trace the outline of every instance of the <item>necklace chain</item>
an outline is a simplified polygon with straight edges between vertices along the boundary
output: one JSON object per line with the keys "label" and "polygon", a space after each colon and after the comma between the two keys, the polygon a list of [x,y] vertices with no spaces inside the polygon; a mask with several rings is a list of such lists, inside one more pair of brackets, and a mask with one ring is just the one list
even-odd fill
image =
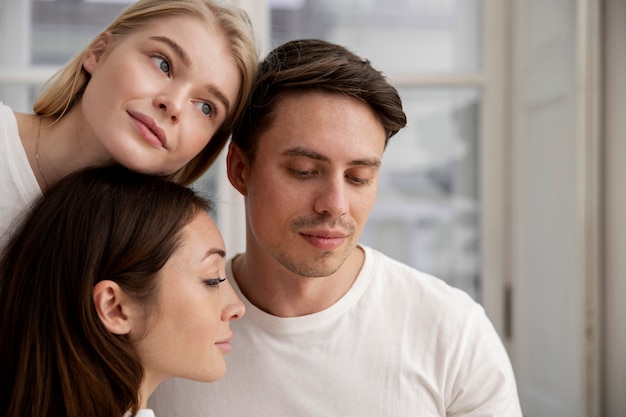
{"label": "necklace chain", "polygon": [[39,116],[39,124],[37,133],[36,144],[36,164],[39,171],[41,175],[45,185],[45,190],[47,191],[49,187],[44,173],[40,165],[39,156],[40,134],[41,130],[42,116]]}

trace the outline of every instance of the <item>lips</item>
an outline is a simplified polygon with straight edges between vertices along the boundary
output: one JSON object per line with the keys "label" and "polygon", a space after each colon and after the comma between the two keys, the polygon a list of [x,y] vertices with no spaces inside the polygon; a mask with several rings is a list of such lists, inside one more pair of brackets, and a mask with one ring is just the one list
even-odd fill
{"label": "lips", "polygon": [[320,250],[329,251],[339,248],[345,241],[348,236],[344,233],[337,231],[312,231],[310,232],[300,232],[301,236],[309,243],[315,247]]}
{"label": "lips", "polygon": [[226,338],[222,340],[215,343],[222,352],[226,353],[230,352],[232,348],[230,343],[233,337],[232,333],[231,335],[230,335]]}
{"label": "lips", "polygon": [[150,117],[140,112],[128,111],[132,121],[136,128],[145,140],[156,147],[167,148],[167,138],[164,130]]}
{"label": "lips", "polygon": [[342,232],[338,231],[313,231],[309,232],[305,231],[300,231],[301,234],[313,237],[323,238],[330,239],[345,238],[346,234]]}

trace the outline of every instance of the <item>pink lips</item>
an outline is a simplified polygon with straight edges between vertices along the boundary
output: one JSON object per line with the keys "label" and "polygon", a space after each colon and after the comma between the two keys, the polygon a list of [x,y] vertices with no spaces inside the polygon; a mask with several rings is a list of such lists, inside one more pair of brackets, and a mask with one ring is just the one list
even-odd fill
{"label": "pink lips", "polygon": [[218,347],[223,353],[229,353],[232,349],[231,343],[230,343],[233,337],[232,333],[230,336],[223,340],[215,343]]}
{"label": "pink lips", "polygon": [[167,148],[167,138],[164,130],[150,117],[144,114],[138,112],[128,111],[128,112],[135,127],[146,141],[152,145],[159,148]]}
{"label": "pink lips", "polygon": [[301,236],[308,242],[315,247],[320,250],[329,251],[334,250],[341,246],[344,242],[346,238],[345,234],[338,232],[333,232],[329,231],[327,232],[320,231],[316,232],[301,232]]}

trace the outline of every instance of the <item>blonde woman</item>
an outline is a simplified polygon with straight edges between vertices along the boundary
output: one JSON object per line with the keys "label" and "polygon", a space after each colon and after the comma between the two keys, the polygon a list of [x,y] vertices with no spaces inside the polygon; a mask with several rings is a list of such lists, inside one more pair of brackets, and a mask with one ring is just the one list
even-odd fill
{"label": "blonde woman", "polygon": [[128,7],[98,36],[50,80],[34,104],[34,114],[17,113],[0,103],[0,241],[14,217],[35,198],[68,174],[86,167],[119,164],[138,172],[166,176],[182,184],[189,184],[205,172],[224,146],[248,99],[258,60],[251,25],[245,13],[239,9],[221,5],[215,0],[140,0]]}

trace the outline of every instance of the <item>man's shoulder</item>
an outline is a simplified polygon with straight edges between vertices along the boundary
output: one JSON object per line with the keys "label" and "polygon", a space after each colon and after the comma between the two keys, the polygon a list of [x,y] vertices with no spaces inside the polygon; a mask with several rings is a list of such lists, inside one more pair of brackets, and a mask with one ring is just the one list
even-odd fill
{"label": "man's shoulder", "polygon": [[479,304],[466,292],[451,285],[442,279],[419,270],[374,249],[369,247],[364,247],[369,271],[364,271],[372,274],[375,285],[381,285],[381,290],[392,294],[400,303],[404,300],[413,304],[418,302],[422,307],[431,306],[438,310],[447,306],[456,311],[467,311],[474,308]]}
{"label": "man's shoulder", "polygon": [[421,271],[416,268],[389,256],[371,247],[362,246],[366,254],[366,262],[364,269],[369,268],[371,272],[388,277],[389,279],[398,280],[405,282],[409,285],[413,285],[421,287],[426,287],[431,289],[445,292],[460,293],[467,295],[465,292],[449,284],[444,280],[426,272]]}

